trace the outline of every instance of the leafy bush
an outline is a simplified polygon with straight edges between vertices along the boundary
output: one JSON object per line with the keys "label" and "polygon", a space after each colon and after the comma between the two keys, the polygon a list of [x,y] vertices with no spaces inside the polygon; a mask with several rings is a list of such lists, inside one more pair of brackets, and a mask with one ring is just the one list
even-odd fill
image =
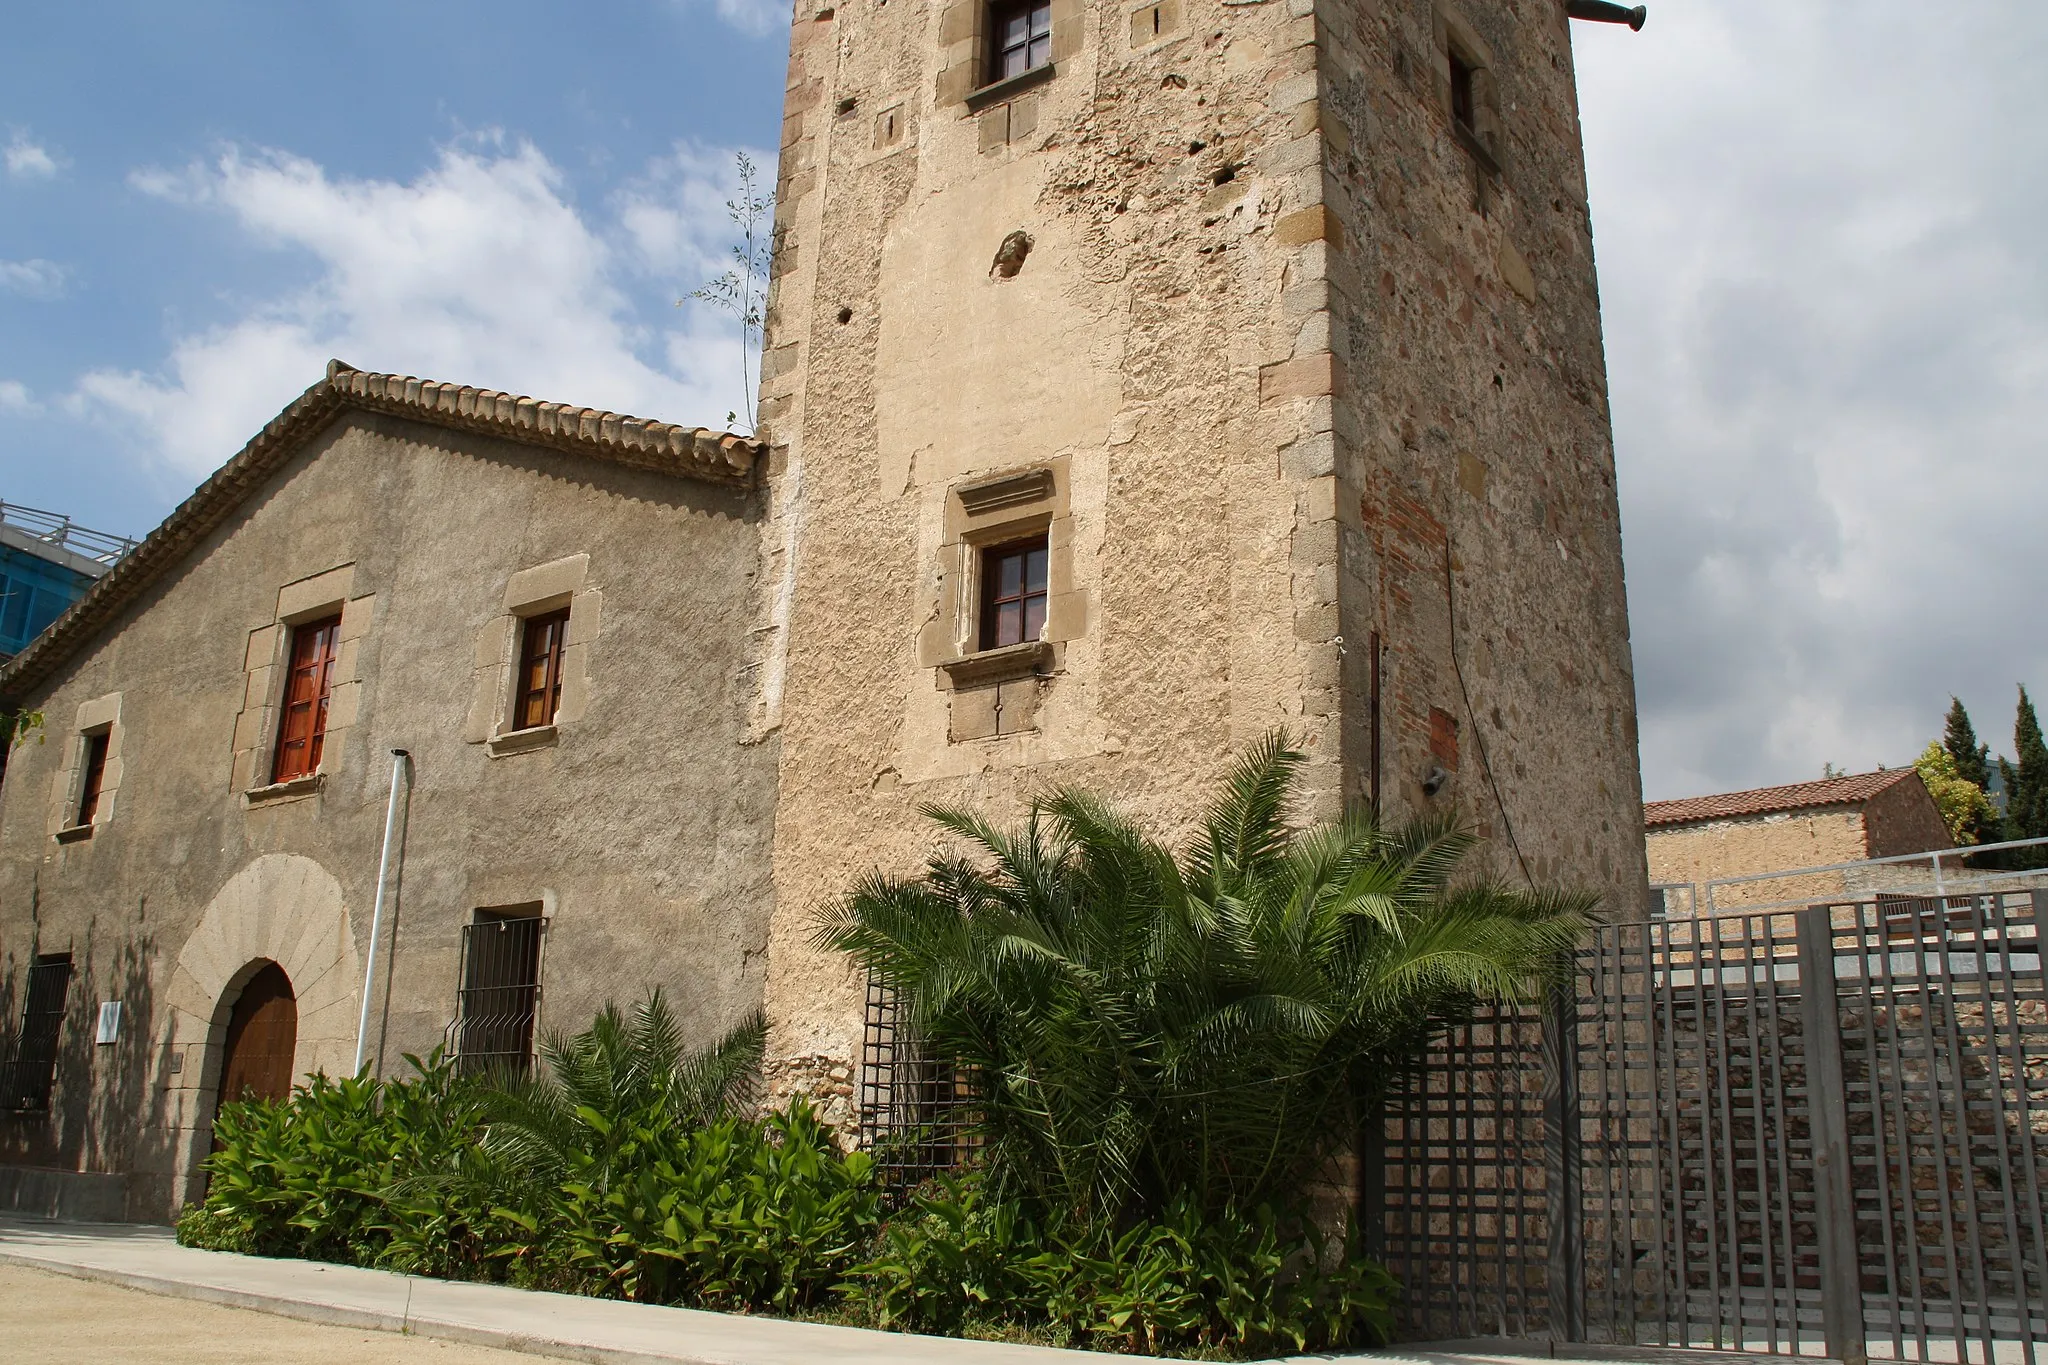
{"label": "leafy bush", "polygon": [[883,1228],[874,1254],[847,1287],[850,1299],[878,1327],[957,1334],[1004,1321],[1040,1328],[1051,1340],[1112,1350],[1233,1354],[1332,1349],[1377,1343],[1387,1337],[1397,1287],[1384,1269],[1349,1248],[1331,1266],[1304,1218],[1284,1220],[1265,1207],[1246,1215],[1204,1215],[1193,1200],[1181,1199],[1163,1221],[1134,1224],[1119,1234],[1066,1220],[1034,1225],[1018,1200],[989,1200],[979,1174],[939,1181]]}
{"label": "leafy bush", "polygon": [[475,1224],[486,1211],[406,1192],[406,1177],[449,1160],[476,1138],[482,1096],[478,1086],[462,1078],[438,1051],[426,1061],[408,1056],[416,1075],[393,1083],[357,1077],[338,1081],[316,1075],[278,1104],[252,1100],[223,1104],[215,1120],[215,1151],[208,1161],[211,1182],[206,1203],[180,1224],[180,1236],[188,1245],[361,1264],[385,1264],[395,1231],[400,1231],[405,1267],[443,1275],[474,1273],[478,1242]]}

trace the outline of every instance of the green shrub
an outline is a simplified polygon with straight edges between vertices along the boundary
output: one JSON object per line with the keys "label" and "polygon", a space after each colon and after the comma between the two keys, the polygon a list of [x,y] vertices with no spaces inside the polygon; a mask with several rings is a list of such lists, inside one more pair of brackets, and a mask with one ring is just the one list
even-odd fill
{"label": "green shrub", "polygon": [[179,1219],[180,1242],[209,1249],[315,1259],[712,1309],[825,1317],[891,1329],[1028,1339],[1109,1349],[1227,1357],[1369,1344],[1384,1337],[1394,1284],[1373,1262],[1322,1246],[1301,1216],[1209,1210],[1182,1196],[1159,1217],[1112,1226],[1042,1209],[1013,1187],[1001,1198],[983,1171],[934,1182],[893,1214],[884,1208],[871,1157],[841,1150],[833,1132],[803,1101],[755,1120],[735,1113],[760,1042],[753,1023],[704,1053],[686,1053],[658,995],[627,1017],[609,1008],[587,1032],[547,1041],[548,1075],[535,1080],[462,1077],[437,1053],[397,1080],[311,1078],[283,1102],[223,1105],[207,1198]]}
{"label": "green shrub", "polygon": [[1179,1201],[1164,1221],[1136,1224],[1117,1235],[1069,1221],[1035,1226],[1018,1201],[988,1200],[978,1174],[937,1182],[883,1229],[876,1251],[845,1288],[849,1302],[878,1327],[957,1334],[1001,1320],[1045,1330],[1055,1341],[1103,1349],[1217,1355],[1329,1349],[1375,1344],[1387,1338],[1396,1286],[1384,1268],[1349,1249],[1331,1266],[1303,1218],[1282,1219],[1266,1208],[1248,1215],[1202,1214],[1192,1199]]}

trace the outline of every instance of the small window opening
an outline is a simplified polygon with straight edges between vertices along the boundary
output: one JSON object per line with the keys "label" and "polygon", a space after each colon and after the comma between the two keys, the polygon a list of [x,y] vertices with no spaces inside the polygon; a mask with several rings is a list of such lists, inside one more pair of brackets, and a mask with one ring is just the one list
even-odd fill
{"label": "small window opening", "polygon": [[72,968],[70,953],[37,955],[30,966],[21,1025],[12,1057],[0,1064],[0,1106],[13,1111],[48,1110],[53,1090],[61,1031]]}
{"label": "small window opening", "polygon": [[292,634],[290,659],[272,781],[283,782],[317,773],[321,762],[341,620],[338,615],[296,627]]}
{"label": "small window opening", "polygon": [[1049,554],[1047,536],[1041,536],[991,547],[982,552],[982,608],[980,620],[980,649],[992,649],[1034,641],[1042,634],[1047,611]]}
{"label": "small window opening", "polygon": [[1454,48],[1449,51],[1451,110],[1454,122],[1469,132],[1476,129],[1474,83],[1475,67]]}
{"label": "small window opening", "polygon": [[513,725],[514,729],[530,729],[553,723],[560,701],[563,656],[570,613],[565,609],[526,619],[523,632],[517,693],[515,698]]}
{"label": "small window opening", "polygon": [[78,807],[74,813],[74,826],[90,826],[95,822],[103,787],[110,736],[110,731],[102,730],[84,736],[83,776]]}
{"label": "small window opening", "polygon": [[1017,76],[1050,63],[1051,33],[1050,0],[1016,0],[1016,2],[996,5],[991,11],[993,42],[989,79],[991,83]]}
{"label": "small window opening", "polygon": [[495,910],[477,910],[472,923],[463,928],[463,968],[454,1033],[454,1050],[463,1070],[523,1073],[530,1069],[540,989],[539,960],[545,923],[538,904]]}

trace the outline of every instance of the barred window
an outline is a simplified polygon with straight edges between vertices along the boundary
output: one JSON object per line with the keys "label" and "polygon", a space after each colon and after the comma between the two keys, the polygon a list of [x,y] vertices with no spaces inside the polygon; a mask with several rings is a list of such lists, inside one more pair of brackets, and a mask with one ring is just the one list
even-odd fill
{"label": "barred window", "polygon": [[523,1073],[530,1069],[540,993],[540,953],[546,923],[537,904],[494,910],[478,910],[472,923],[463,928],[462,971],[452,1049],[464,1071],[496,1070]]}
{"label": "barred window", "polygon": [[29,971],[24,1012],[12,1057],[0,1069],[0,1103],[14,1111],[39,1111],[48,1109],[53,1090],[62,1023],[73,965],[70,953],[36,956]]}
{"label": "barred window", "polygon": [[881,978],[870,972],[868,977],[860,1089],[860,1141],[873,1154],[883,1186],[902,1193],[937,1174],[960,1166],[971,1156],[977,1143],[971,1131],[971,1079],[949,1063],[932,1058],[899,1024],[900,1013],[896,992]]}

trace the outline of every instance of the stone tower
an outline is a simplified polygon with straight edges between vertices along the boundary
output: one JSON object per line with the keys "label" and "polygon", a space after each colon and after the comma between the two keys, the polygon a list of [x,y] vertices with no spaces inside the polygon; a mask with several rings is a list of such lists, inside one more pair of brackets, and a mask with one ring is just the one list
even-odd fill
{"label": "stone tower", "polygon": [[1007,822],[1047,785],[1084,783],[1181,831],[1241,745],[1281,725],[1306,741],[1316,813],[1377,795],[1390,815],[1453,808],[1486,835],[1493,873],[1598,888],[1613,915],[1638,913],[1645,879],[1632,676],[1599,314],[1564,0],[805,0],[794,23],[779,178],[778,241],[760,404],[773,484],[761,607],[759,732],[780,738],[780,793],[767,993],[772,1088],[844,1097],[858,1057],[863,993],[847,965],[810,947],[811,915],[869,868],[914,871],[934,840],[919,803],[964,802]]}

